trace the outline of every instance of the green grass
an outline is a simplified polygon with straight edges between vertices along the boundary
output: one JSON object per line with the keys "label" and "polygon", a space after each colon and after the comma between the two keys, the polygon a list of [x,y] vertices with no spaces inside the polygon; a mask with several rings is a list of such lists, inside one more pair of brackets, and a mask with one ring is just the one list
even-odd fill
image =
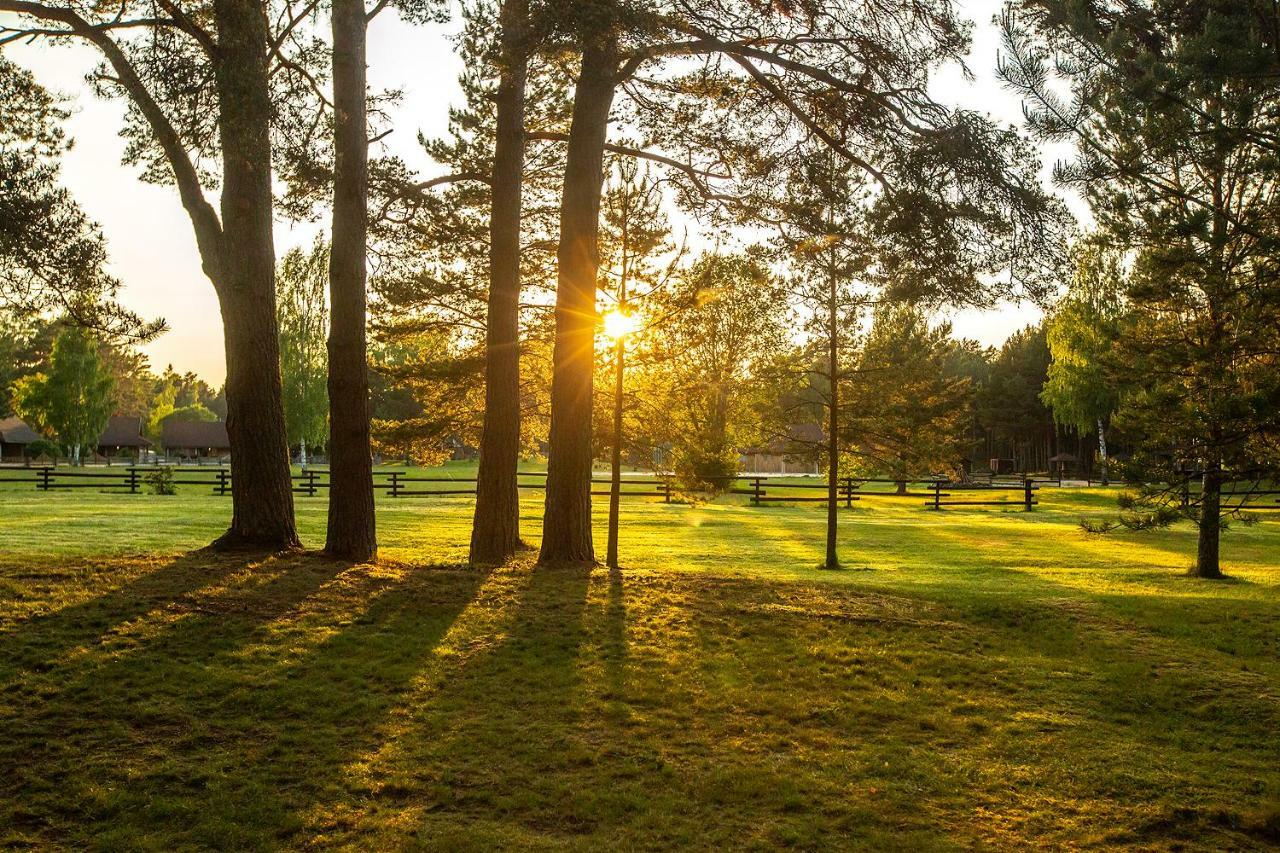
{"label": "green grass", "polygon": [[[1226,583],[1193,580],[1194,529],[1089,537],[1076,520],[1114,511],[1114,492],[1043,489],[1038,511],[924,510],[921,501],[872,496],[840,514],[844,571],[821,572],[822,513],[811,506],[751,508],[736,496],[697,506],[635,500],[624,503],[623,573],[532,570],[528,559],[489,573],[462,568],[472,503],[469,498],[380,500],[381,563],[351,567],[308,554],[246,558],[194,552],[227,524],[229,499],[189,493],[169,497],[4,491],[0,512],[0,844],[112,849],[343,847],[378,849],[824,848],[909,849],[1040,846],[1151,849],[1261,849],[1280,842],[1280,519],[1230,530],[1223,538]],[[324,498],[297,500],[304,543],[322,543]],[[526,538],[538,538],[539,495],[530,492],[523,508]]]}

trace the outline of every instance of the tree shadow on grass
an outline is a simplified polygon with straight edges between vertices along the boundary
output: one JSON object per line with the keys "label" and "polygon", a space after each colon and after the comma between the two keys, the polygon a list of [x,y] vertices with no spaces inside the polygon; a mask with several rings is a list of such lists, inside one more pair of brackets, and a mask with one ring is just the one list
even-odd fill
{"label": "tree shadow on grass", "polygon": [[30,673],[9,693],[18,699],[6,716],[0,754],[0,799],[9,805],[0,816],[22,840],[131,847],[254,847],[281,843],[303,829],[306,807],[343,783],[342,771],[354,756],[376,743],[378,726],[407,689],[423,659],[469,603],[484,576],[474,571],[349,565],[310,555],[289,555],[274,562],[270,572],[243,572],[232,587],[153,603],[151,629],[139,628],[124,646],[88,655],[43,673]]}

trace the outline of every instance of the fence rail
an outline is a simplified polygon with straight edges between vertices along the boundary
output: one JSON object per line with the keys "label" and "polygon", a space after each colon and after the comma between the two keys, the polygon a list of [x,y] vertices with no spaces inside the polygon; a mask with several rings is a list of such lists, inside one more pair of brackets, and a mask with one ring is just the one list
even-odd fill
{"label": "fence rail", "polygon": [[[1039,479],[993,479],[989,483],[955,482],[940,478],[906,480],[846,477],[837,481],[836,501],[848,508],[865,497],[923,499],[925,508],[938,512],[947,507],[982,506],[1009,506],[1031,511],[1039,504],[1035,494],[1043,484],[1056,481]],[[132,466],[104,470],[60,469],[50,466],[0,467],[0,484],[31,483],[38,492],[88,488],[100,491],[139,494],[147,484],[147,475],[160,470],[170,470],[172,485],[208,487],[213,494],[224,496],[232,493],[232,476],[227,467]],[[739,475],[718,480],[728,493],[748,496],[751,506],[797,503],[828,503],[829,487],[825,481],[799,482],[785,476]],[[477,478],[419,475],[406,471],[374,471],[374,489],[392,498],[475,495]],[[620,493],[623,498],[660,498],[669,504],[680,491],[670,475],[623,478]],[[1267,498],[1280,496],[1280,489],[1243,489],[1229,487],[1223,491],[1223,510],[1280,510],[1280,499],[1263,503]],[[291,475],[295,493],[314,497],[330,487],[328,469],[308,468]],[[518,488],[529,490],[546,489],[546,472],[518,472]],[[591,495],[609,496],[610,478],[593,476]],[[864,489],[868,485],[894,485],[894,490]]]}

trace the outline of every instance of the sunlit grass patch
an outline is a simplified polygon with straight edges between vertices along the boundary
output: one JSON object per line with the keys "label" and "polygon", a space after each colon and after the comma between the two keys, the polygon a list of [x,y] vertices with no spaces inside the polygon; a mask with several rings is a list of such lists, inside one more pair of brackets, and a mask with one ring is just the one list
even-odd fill
{"label": "sunlit grass patch", "polygon": [[[1192,528],[1091,538],[1074,519],[1107,504],[1106,494],[1045,490],[1037,512],[932,511],[901,505],[840,511],[843,572],[820,571],[823,514],[812,506],[755,508],[728,498],[705,504],[625,503],[621,573],[534,570],[531,553],[492,573],[463,568],[472,502],[463,498],[379,502],[382,563],[352,566],[305,553],[245,559],[193,551],[221,530],[230,502],[199,496],[121,498],[94,494],[0,495],[0,839],[12,845],[162,849],[324,846],[455,849],[889,848],[1058,847],[1249,849],[1280,842],[1276,733],[1280,728],[1280,530],[1273,520],[1224,537],[1228,583],[1186,577],[1195,542]],[[298,499],[303,542],[321,544],[324,500]],[[533,495],[521,507],[526,539],[537,542],[540,505]]]}

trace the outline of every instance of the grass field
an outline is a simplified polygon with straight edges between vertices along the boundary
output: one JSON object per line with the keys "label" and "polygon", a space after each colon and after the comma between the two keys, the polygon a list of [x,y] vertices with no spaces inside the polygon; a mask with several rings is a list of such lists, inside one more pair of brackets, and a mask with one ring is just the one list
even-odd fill
{"label": "grass field", "polygon": [[[623,505],[623,572],[533,571],[528,558],[489,573],[462,568],[472,503],[468,497],[379,501],[382,563],[351,567],[306,554],[244,558],[194,551],[226,525],[230,500],[189,491],[170,497],[4,490],[0,507],[0,844],[118,849],[306,847],[473,849],[865,848],[1076,847],[1151,849],[1263,849],[1280,843],[1280,517],[1223,535],[1226,582],[1192,580],[1194,529],[1088,537],[1077,519],[1114,511],[1114,492],[1043,489],[1037,511],[924,510],[920,502],[870,496],[840,515],[844,571],[820,571],[822,515],[814,506],[752,508],[733,497],[695,506],[636,500]],[[298,498],[304,544],[322,543],[324,498]],[[531,492],[524,505],[525,536],[536,542],[540,496]]]}

